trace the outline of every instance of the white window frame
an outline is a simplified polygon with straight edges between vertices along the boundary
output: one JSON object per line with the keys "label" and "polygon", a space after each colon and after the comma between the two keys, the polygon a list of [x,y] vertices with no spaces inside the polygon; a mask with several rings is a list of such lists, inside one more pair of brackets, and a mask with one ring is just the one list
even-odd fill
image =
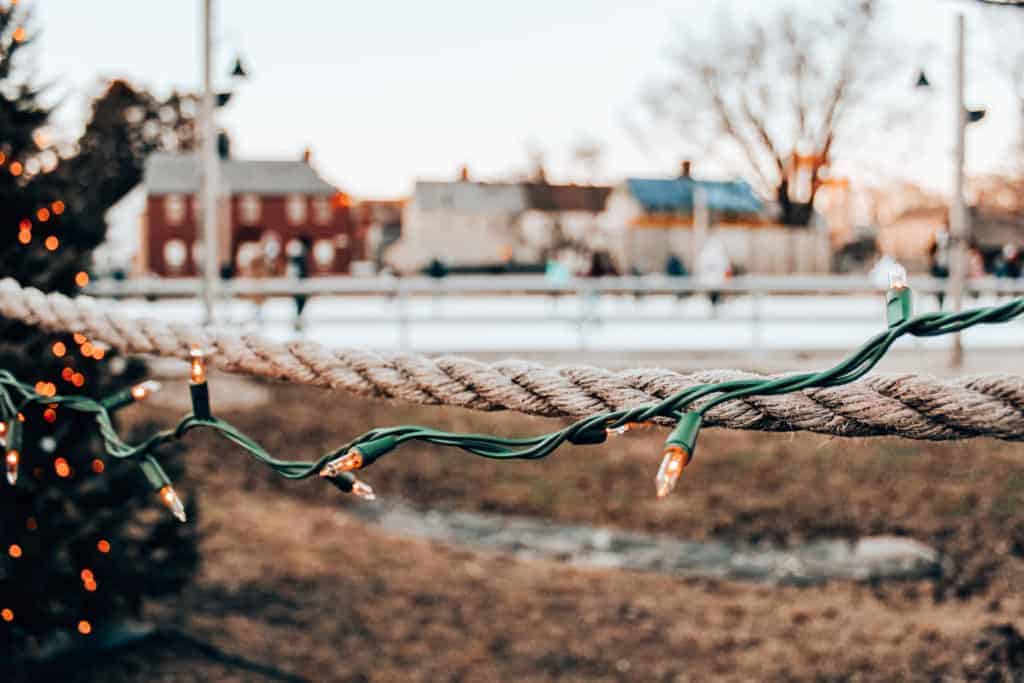
{"label": "white window frame", "polygon": [[289,224],[298,226],[306,224],[309,210],[307,196],[293,193],[286,196],[285,212]]}
{"label": "white window frame", "polygon": [[246,193],[239,196],[238,203],[239,224],[250,226],[258,224],[261,219],[262,205],[261,199],[259,195],[255,193]]}
{"label": "white window frame", "polygon": [[165,195],[163,200],[164,216],[168,225],[180,225],[184,222],[187,211],[187,199],[184,195],[175,193]]}
{"label": "white window frame", "polygon": [[312,205],[313,221],[315,225],[325,226],[330,224],[332,216],[332,208],[331,203],[328,197],[319,196],[312,198]]}
{"label": "white window frame", "polygon": [[[188,248],[186,243],[183,239],[177,238],[172,238],[163,243],[162,254],[163,261],[168,270],[176,272],[184,270],[188,259]],[[172,254],[180,254],[180,259],[177,263],[173,262],[177,259],[172,258]]]}

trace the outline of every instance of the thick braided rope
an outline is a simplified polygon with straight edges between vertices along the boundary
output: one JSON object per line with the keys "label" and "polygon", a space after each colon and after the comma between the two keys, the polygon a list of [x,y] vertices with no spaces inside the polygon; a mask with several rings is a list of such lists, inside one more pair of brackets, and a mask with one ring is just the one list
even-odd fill
{"label": "thick braided rope", "polygon": [[[192,344],[217,351],[210,361],[223,371],[327,387],[360,395],[420,404],[455,406],[480,410],[508,410],[549,417],[575,417],[657,401],[694,385],[756,375],[724,370],[683,374],[663,369],[642,369],[614,372],[590,366],[549,367],[517,359],[490,364],[450,355],[432,359],[418,354],[328,349],[314,342],[275,343],[260,337],[149,318],[133,318],[119,314],[90,298],[48,294],[7,279],[0,281],[0,316],[55,332],[79,332],[127,353],[186,358]],[[911,439],[946,440],[985,436],[1008,440],[1024,440],[1024,377],[1007,374],[978,375],[946,381],[914,374],[879,374],[851,384],[778,396],[753,397],[724,403],[707,414],[706,425],[765,431],[807,431],[840,436],[896,435]]]}

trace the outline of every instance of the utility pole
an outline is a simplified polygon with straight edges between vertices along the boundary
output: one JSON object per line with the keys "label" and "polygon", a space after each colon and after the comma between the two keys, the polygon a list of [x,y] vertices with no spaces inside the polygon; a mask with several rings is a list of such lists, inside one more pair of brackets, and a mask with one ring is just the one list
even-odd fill
{"label": "utility pole", "polygon": [[[953,187],[950,211],[950,229],[952,241],[949,288],[949,297],[953,311],[961,311],[968,269],[968,245],[970,238],[970,229],[964,195],[965,139],[968,116],[965,100],[965,22],[963,14],[957,14],[955,26],[955,41],[956,53],[954,59],[955,141]],[[963,365],[963,350],[961,334],[957,333],[953,336],[950,363],[951,367],[958,368]]]}
{"label": "utility pole", "polygon": [[201,122],[200,145],[201,169],[200,175],[201,221],[201,231],[203,248],[202,271],[202,297],[206,325],[214,321],[215,305],[219,285],[218,222],[218,159],[216,145],[216,127],[214,121],[214,99],[212,75],[213,21],[213,0],[201,0],[203,16],[203,46],[202,50],[203,88],[200,114]]}

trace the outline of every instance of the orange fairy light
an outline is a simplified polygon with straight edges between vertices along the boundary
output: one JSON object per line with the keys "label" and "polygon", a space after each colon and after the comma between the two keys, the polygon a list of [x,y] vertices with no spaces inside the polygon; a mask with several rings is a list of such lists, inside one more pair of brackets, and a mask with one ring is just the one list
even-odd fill
{"label": "orange fairy light", "polygon": [[64,212],[65,208],[64,202],[60,200],[55,200],[57,201],[52,202],[51,207],[52,213],[56,215],[60,215]]}
{"label": "orange fairy light", "polygon": [[24,42],[26,39],[26,31],[24,27],[19,27],[15,29],[12,35],[13,40],[18,43]]}
{"label": "orange fairy light", "polygon": [[73,338],[75,343],[80,345],[87,342],[87,337],[80,333],[74,333]]}
{"label": "orange fairy light", "polygon": [[84,271],[79,271],[75,276],[75,282],[77,286],[81,287],[85,287],[89,282],[89,278],[88,274]]}
{"label": "orange fairy light", "polygon": [[70,476],[71,470],[69,463],[65,458],[61,457],[54,460],[54,467],[57,475],[62,478],[66,478]]}
{"label": "orange fairy light", "polygon": [[87,581],[89,582],[84,582],[83,587],[84,585],[85,590],[89,592],[95,592],[97,589],[97,583],[94,581]]}
{"label": "orange fairy light", "polygon": [[65,367],[62,371],[61,375],[64,380],[70,382],[74,374],[73,369],[69,367]]}
{"label": "orange fairy light", "polygon": [[80,577],[82,581],[87,583],[96,580],[93,573],[90,569],[86,568],[80,572]]}
{"label": "orange fairy light", "polygon": [[105,465],[103,461],[97,458],[94,458],[91,463],[91,468],[93,472],[99,474],[105,471]]}
{"label": "orange fairy light", "polygon": [[10,164],[9,169],[11,175],[16,176],[20,176],[23,170],[23,165],[19,161],[15,161]]}
{"label": "orange fairy light", "polygon": [[53,344],[52,348],[53,354],[57,357],[63,357],[66,353],[66,345],[62,342],[58,341]]}
{"label": "orange fairy light", "polygon": [[190,348],[190,380],[192,384],[203,384],[207,381],[205,355],[203,351],[196,347]]}
{"label": "orange fairy light", "polygon": [[1,165],[6,162],[6,154],[2,152],[0,152],[0,165]]}
{"label": "orange fairy light", "polygon": [[97,548],[100,553],[106,554],[110,552],[111,546],[109,542],[104,539],[102,539],[97,542]]}
{"label": "orange fairy light", "polygon": [[53,408],[48,408],[43,412],[43,417],[46,422],[51,424],[55,422],[57,418],[57,411]]}
{"label": "orange fairy light", "polygon": [[35,385],[35,391],[40,394],[44,394],[46,390],[46,382],[42,381],[38,381]]}
{"label": "orange fairy light", "polygon": [[21,244],[26,245],[31,242],[31,231],[21,230],[18,235],[18,239]]}
{"label": "orange fairy light", "polygon": [[86,620],[80,620],[77,626],[78,632],[83,635],[89,635],[92,631],[92,626],[90,622]]}
{"label": "orange fairy light", "polygon": [[37,520],[33,517],[26,518],[26,528],[30,531],[34,531],[38,529],[38,524]]}
{"label": "orange fairy light", "polygon": [[85,382],[85,377],[80,373],[74,373],[72,377],[72,384],[76,387],[80,388],[80,387],[84,386]]}
{"label": "orange fairy light", "polygon": [[48,221],[50,217],[50,210],[44,207],[39,209],[38,209],[36,214],[37,218],[40,222],[44,222]]}
{"label": "orange fairy light", "polygon": [[89,342],[85,342],[81,345],[80,350],[83,356],[87,357],[91,357],[93,353],[94,349],[93,345]]}
{"label": "orange fairy light", "polygon": [[22,231],[30,231],[32,226],[31,220],[25,218],[19,221],[19,229]]}
{"label": "orange fairy light", "polygon": [[44,243],[45,248],[50,251],[55,251],[59,246],[59,239],[55,236],[52,235],[47,237]]}
{"label": "orange fairy light", "polygon": [[23,553],[22,548],[17,544],[13,544],[9,546],[8,551],[9,556],[16,559],[21,557]]}
{"label": "orange fairy light", "polygon": [[13,621],[14,617],[14,612],[9,608],[5,608],[0,611],[0,616],[5,622],[9,622]]}
{"label": "orange fairy light", "polygon": [[96,360],[102,360],[105,356],[106,352],[104,348],[98,347],[94,347],[94,351],[92,357]]}

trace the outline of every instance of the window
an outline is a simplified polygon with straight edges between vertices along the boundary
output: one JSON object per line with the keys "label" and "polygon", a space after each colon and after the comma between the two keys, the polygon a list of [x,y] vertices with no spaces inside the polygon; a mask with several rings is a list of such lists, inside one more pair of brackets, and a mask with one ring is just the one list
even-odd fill
{"label": "window", "polygon": [[305,248],[300,240],[293,238],[288,241],[285,246],[285,250],[286,256],[293,259],[303,257]]}
{"label": "window", "polygon": [[325,239],[320,239],[315,242],[313,249],[314,260],[318,268],[325,270],[330,269],[333,264],[335,256],[335,247],[331,240]]}
{"label": "window", "polygon": [[239,202],[239,220],[242,225],[254,225],[260,221],[261,205],[259,195],[249,193],[241,195]]}
{"label": "window", "polygon": [[305,196],[300,194],[289,194],[286,200],[286,213],[289,222],[294,225],[300,225],[306,223],[307,213],[307,201]]}
{"label": "window", "polygon": [[315,225],[327,225],[330,223],[332,214],[330,200],[326,197],[317,197],[313,199],[313,217]]}
{"label": "window", "polygon": [[163,253],[164,262],[169,269],[173,271],[181,270],[185,264],[187,256],[187,249],[184,241],[180,239],[171,239],[164,244]]}
{"label": "window", "polygon": [[240,243],[236,256],[236,264],[240,273],[249,274],[252,270],[257,260],[260,256],[260,247],[258,243],[251,241]]}
{"label": "window", "polygon": [[179,194],[167,194],[164,200],[165,217],[168,224],[175,225],[181,224],[184,220],[186,211],[186,201],[184,196]]}
{"label": "window", "polygon": [[262,242],[263,257],[269,262],[275,261],[281,256],[282,247],[280,238],[276,232],[268,231],[263,234],[261,242]]}

